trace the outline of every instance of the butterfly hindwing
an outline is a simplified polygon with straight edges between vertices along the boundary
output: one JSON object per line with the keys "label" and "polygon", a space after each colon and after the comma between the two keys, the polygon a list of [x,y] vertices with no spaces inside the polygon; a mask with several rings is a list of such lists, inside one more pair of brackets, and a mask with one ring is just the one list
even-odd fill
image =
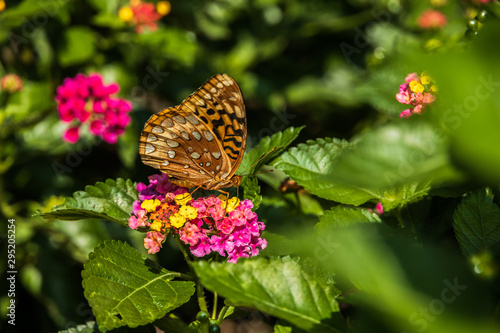
{"label": "butterfly hindwing", "polygon": [[215,76],[210,79],[184,102],[181,107],[190,109],[194,113],[206,124],[211,127],[218,140],[221,144],[224,152],[231,162],[232,166],[235,166],[233,175],[241,161],[245,149],[247,128],[246,130],[246,115],[244,102],[240,88],[232,78],[225,74]]}

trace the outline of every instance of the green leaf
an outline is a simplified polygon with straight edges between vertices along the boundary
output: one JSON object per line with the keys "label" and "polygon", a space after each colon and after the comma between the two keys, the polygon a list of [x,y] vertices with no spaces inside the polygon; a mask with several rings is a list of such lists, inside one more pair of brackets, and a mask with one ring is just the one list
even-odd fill
{"label": "green leaf", "polygon": [[398,185],[383,191],[382,195],[378,199],[382,204],[384,211],[389,211],[397,207],[405,206],[409,204],[417,201],[421,199],[428,194],[431,189],[431,180],[423,181],[419,181],[417,180],[410,183]]}
{"label": "green leaf", "polygon": [[491,197],[487,196],[485,190],[480,190],[472,193],[462,200],[455,211],[453,218],[453,225],[458,242],[462,251],[466,256],[474,254],[497,245],[500,241],[500,208],[493,202]]}
{"label": "green leaf", "polygon": [[95,50],[95,36],[93,31],[86,27],[73,26],[72,28],[65,29],[61,32],[62,34],[63,43],[58,52],[58,59],[60,63],[64,67],[82,63],[92,58]]}
{"label": "green leaf", "polygon": [[273,332],[276,333],[292,333],[293,331],[293,327],[286,323],[280,320],[274,325],[273,330]]}
{"label": "green leaf", "polygon": [[[44,111],[46,111],[53,107],[54,103],[52,96],[53,94],[51,85],[45,82],[41,83],[29,81],[24,83],[23,90],[12,95],[8,98],[8,103],[3,111],[6,118],[16,123],[16,127],[20,125],[23,126],[23,123],[29,123],[28,120],[35,119]],[[12,126],[12,124],[7,123],[7,126]]]}
{"label": "green leaf", "polygon": [[105,183],[101,182],[97,182],[95,186],[86,186],[85,191],[78,191],[73,194],[73,198],[67,197],[65,203],[54,207],[51,211],[39,215],[47,219],[74,220],[89,218],[96,218],[105,219],[118,222],[126,226],[133,210],[133,202],[138,198],[138,193],[134,185],[131,180],[124,180],[120,178],[116,180],[108,179]]}
{"label": "green leaf", "polygon": [[371,199],[376,198],[380,195],[369,190],[353,187],[337,181],[326,180],[327,175],[334,173],[336,163],[338,158],[343,152],[352,148],[353,145],[344,140],[325,138],[326,139],[310,140],[305,143],[300,144],[296,147],[292,147],[273,162],[274,166],[284,171],[288,176],[313,194],[326,199],[348,204],[359,205]]}
{"label": "green leaf", "polygon": [[[238,171],[250,174],[260,169],[260,167],[282,153],[297,137],[304,126],[296,128],[294,127],[290,127],[281,132],[274,133],[271,137],[267,136],[260,140],[260,141],[255,147],[245,154],[239,167]],[[268,153],[270,153],[267,156],[257,163],[258,160]],[[276,148],[274,151],[270,152],[275,146]],[[251,167],[254,163],[255,165]]]}
{"label": "green leaf", "polygon": [[[485,183],[500,183],[500,151],[496,143],[500,141],[500,133],[498,129],[498,111],[500,107],[498,96],[500,84],[500,68],[495,64],[497,59],[483,56],[493,52],[497,49],[498,33],[500,26],[499,21],[493,20],[477,36],[472,47],[465,50],[459,54],[455,52],[447,52],[434,56],[419,57],[412,60],[424,66],[432,76],[441,89],[438,94],[439,102],[432,110],[430,116],[434,119],[436,126],[442,128],[450,138],[450,150],[454,162],[460,165],[461,169],[467,171],[474,178],[479,179]],[[455,70],[460,68],[460,76],[453,77]],[[499,7],[496,2],[494,7]]]}
{"label": "green leaf", "polygon": [[345,152],[339,159],[335,169],[330,171],[324,179],[329,182],[342,181],[348,184],[366,189],[372,188],[386,188],[402,184],[406,184],[416,180],[420,181],[449,182],[459,180],[461,175],[452,167],[447,151],[447,137],[440,131],[421,121],[409,119],[402,119],[365,133],[355,141],[355,148]]}
{"label": "green leaf", "polygon": [[84,294],[93,310],[100,329],[104,332],[111,329],[126,325],[130,327],[135,327],[153,322],[157,319],[162,318],[167,313],[187,302],[194,293],[194,283],[189,281],[171,281],[174,277],[179,276],[179,273],[168,271],[142,255],[126,243],[115,241],[107,241],[92,252],[82,271]]}
{"label": "green leaf", "polygon": [[[282,132],[278,132],[269,137],[265,137],[251,150],[245,154],[238,170],[240,173],[251,174],[260,169],[260,167],[280,154],[298,136],[303,127],[296,128],[291,127]],[[257,209],[262,201],[262,197],[260,194],[260,187],[256,178],[254,177],[244,177],[241,186],[244,191],[244,197],[251,200],[254,204],[254,208]],[[276,147],[276,149],[271,152],[271,150]],[[263,158],[262,157],[266,154],[269,154]],[[262,160],[259,161],[260,157]]]}
{"label": "green leaf", "polygon": [[256,177],[250,176],[246,177],[244,177],[241,184],[244,194],[244,198],[252,201],[254,205],[254,210],[255,210],[259,207],[262,200],[262,196],[260,194],[260,186],[258,185],[258,181]]}
{"label": "green leaf", "polygon": [[263,237],[268,243],[267,247],[261,252],[261,256],[274,257],[279,256],[290,255],[296,253],[297,249],[296,247],[296,243],[287,237],[283,235],[266,231],[263,232]]}
{"label": "green leaf", "polygon": [[377,214],[367,211],[367,209],[341,206],[337,206],[325,212],[320,218],[320,222],[316,224],[315,229],[316,233],[322,233],[326,229],[330,229],[330,228],[347,226],[358,223],[380,223],[381,220]]}
{"label": "green leaf", "polygon": [[[386,331],[395,332],[415,332],[417,320],[426,323],[426,332],[498,332],[498,326],[487,320],[478,321],[477,316],[481,317],[489,305],[484,300],[488,292],[466,266],[463,261],[452,252],[427,246],[422,246],[408,237],[395,237],[394,231],[382,224],[374,223],[364,223],[342,228],[337,228],[317,235],[312,239],[306,238],[301,243],[311,247],[309,254],[322,262],[322,266],[335,271],[337,280],[349,281],[357,288],[348,302],[355,300],[358,308],[368,312],[372,323],[374,317],[386,323]],[[432,311],[433,304],[439,302],[445,304],[446,310],[431,318],[436,319],[428,322],[419,309]],[[449,293],[456,297],[450,300],[443,293]],[[364,315],[359,313],[357,320]],[[417,275],[423,271],[425,275]]]}
{"label": "green leaf", "polygon": [[204,286],[210,290],[218,292],[235,304],[257,309],[288,321],[301,328],[313,332],[344,332],[343,321],[337,321],[340,317],[338,305],[335,299],[339,292],[330,281],[321,278],[303,269],[299,263],[286,259],[267,259],[259,258],[254,260],[242,260],[236,264],[199,261],[194,263],[194,267]]}

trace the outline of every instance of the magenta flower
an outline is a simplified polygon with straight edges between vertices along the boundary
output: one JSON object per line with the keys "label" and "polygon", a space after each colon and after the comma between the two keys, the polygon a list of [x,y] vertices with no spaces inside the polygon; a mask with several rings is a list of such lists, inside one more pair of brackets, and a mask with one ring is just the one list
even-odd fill
{"label": "magenta flower", "polygon": [[253,204],[249,199],[241,201],[235,198],[229,199],[227,203],[216,196],[201,197],[193,200],[190,195],[186,195],[187,189],[174,185],[166,174],[149,176],[149,186],[138,182],[139,199],[133,203],[133,214],[129,220],[129,226],[133,229],[143,226],[149,227],[151,231],[147,233],[145,245],[149,253],[157,253],[161,247],[161,242],[158,233],[165,235],[169,232],[179,237],[180,241],[188,246],[192,255],[196,257],[202,257],[214,252],[234,263],[241,257],[248,257],[257,255],[267,246],[267,242],[261,236],[265,227],[264,223],[258,221],[257,213],[252,212]]}
{"label": "magenta flower", "polygon": [[84,124],[88,126],[90,133],[95,136],[100,136],[105,141],[109,143],[116,143],[119,136],[123,134],[126,126],[130,123],[130,118],[128,114],[132,107],[131,103],[127,100],[111,97],[119,91],[119,86],[115,83],[108,85],[104,85],[100,74],[92,74],[88,76],[82,74],[78,74],[73,78],[66,78],[61,86],[58,87],[55,99],[57,103],[59,115],[63,122],[74,123],[63,135],[64,140],[71,143],[77,143],[80,133],[78,129]]}

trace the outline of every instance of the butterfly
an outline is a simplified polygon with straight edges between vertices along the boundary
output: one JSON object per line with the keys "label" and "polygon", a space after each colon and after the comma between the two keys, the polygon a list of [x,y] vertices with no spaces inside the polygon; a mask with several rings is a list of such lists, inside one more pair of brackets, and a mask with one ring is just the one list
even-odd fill
{"label": "butterfly", "polygon": [[169,175],[172,183],[185,187],[200,187],[207,190],[218,190],[233,186],[237,186],[242,182],[242,177],[235,174],[242,160],[245,149],[247,132],[246,113],[242,93],[236,81],[226,74],[219,74],[212,77],[179,105],[165,109],[149,118],[145,125],[140,138],[139,152],[143,163],[157,169]]}

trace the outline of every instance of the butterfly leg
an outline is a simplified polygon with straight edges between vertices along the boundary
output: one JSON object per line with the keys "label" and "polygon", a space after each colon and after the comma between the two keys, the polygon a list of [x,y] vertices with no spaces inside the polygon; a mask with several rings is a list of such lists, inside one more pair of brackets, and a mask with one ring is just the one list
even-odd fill
{"label": "butterfly leg", "polygon": [[200,185],[196,187],[190,194],[191,197],[194,193],[195,192],[202,186]]}

